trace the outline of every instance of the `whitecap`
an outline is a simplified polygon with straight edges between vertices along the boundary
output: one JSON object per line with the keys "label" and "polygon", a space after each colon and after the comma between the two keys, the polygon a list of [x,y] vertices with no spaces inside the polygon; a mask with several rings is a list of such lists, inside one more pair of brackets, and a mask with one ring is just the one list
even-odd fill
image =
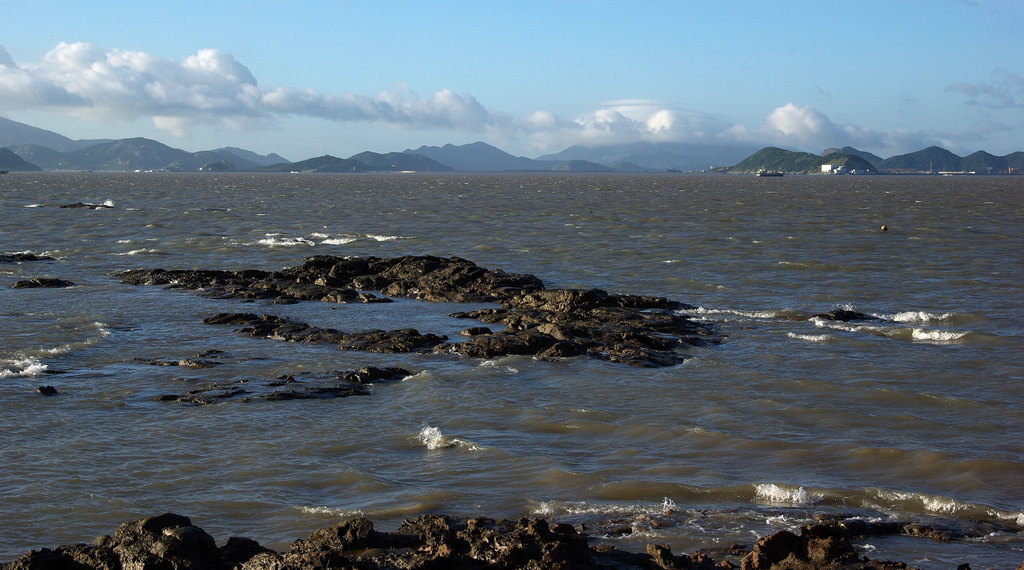
{"label": "whitecap", "polygon": [[791,332],[788,332],[787,335],[790,338],[815,343],[825,342],[833,338],[831,335],[827,334],[815,335],[799,334]]}
{"label": "whitecap", "polygon": [[129,252],[116,253],[113,255],[122,256],[131,256],[148,254],[157,255],[163,255],[167,253],[165,251],[153,248],[141,248],[128,251]]}
{"label": "whitecap", "polygon": [[365,237],[369,239],[381,242],[388,241],[392,241],[406,239],[410,239],[405,237],[400,236],[384,235],[370,234],[366,234]]}
{"label": "whitecap", "polygon": [[952,514],[971,508],[971,505],[959,502],[949,498],[924,494],[922,493],[898,491],[886,490],[877,490],[877,496],[881,499],[894,502],[915,503],[919,502],[926,511],[937,513]]}
{"label": "whitecap", "polygon": [[820,501],[822,497],[817,495],[813,496],[802,487],[790,488],[774,484],[757,484],[755,487],[755,499],[764,501],[775,504],[811,505]]}
{"label": "whitecap", "polygon": [[759,319],[757,320],[786,318],[795,313],[790,309],[774,310],[748,311],[729,309],[725,308],[717,309],[702,307],[698,307],[694,309],[683,309],[675,311],[677,314],[685,316],[710,317],[740,317],[746,319]]}
{"label": "whitecap", "polygon": [[932,330],[928,330],[917,328],[913,328],[912,335],[913,340],[930,342],[943,343],[954,342],[960,340],[968,334],[967,332]]}
{"label": "whitecap", "polygon": [[45,373],[49,366],[34,358],[31,357],[23,359],[10,359],[0,360],[0,378],[13,377],[17,376],[24,377],[35,377]]}
{"label": "whitecap", "polygon": [[312,246],[316,244],[313,241],[302,237],[291,237],[279,238],[275,237],[271,234],[268,234],[269,237],[259,240],[256,243],[260,245],[264,245],[272,247]]}
{"label": "whitecap", "polygon": [[417,437],[422,444],[429,450],[435,450],[456,447],[460,447],[470,451],[476,451],[481,448],[471,442],[457,438],[446,436],[441,432],[439,428],[424,423]]}
{"label": "whitecap", "polygon": [[333,238],[323,239],[322,244],[327,245],[345,245],[357,241],[357,238],[351,237],[345,237],[343,238]]}
{"label": "whitecap", "polygon": [[428,450],[433,450],[451,447],[454,445],[450,438],[446,438],[441,432],[439,428],[424,424],[418,435],[418,438]]}
{"label": "whitecap", "polygon": [[401,381],[403,382],[412,380],[423,379],[428,378],[432,376],[429,371],[424,370],[414,374],[404,377]]}
{"label": "whitecap", "polygon": [[906,323],[907,322],[925,322],[946,321],[952,318],[954,314],[949,312],[940,314],[932,313],[924,311],[905,311],[890,315],[874,315],[878,317],[896,322]]}

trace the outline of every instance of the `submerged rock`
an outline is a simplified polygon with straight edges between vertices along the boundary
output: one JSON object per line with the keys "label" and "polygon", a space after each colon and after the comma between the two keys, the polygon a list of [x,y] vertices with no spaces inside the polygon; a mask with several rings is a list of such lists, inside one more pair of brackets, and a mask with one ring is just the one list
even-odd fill
{"label": "submerged rock", "polygon": [[39,261],[50,260],[54,260],[53,257],[43,255],[41,256],[32,253],[24,252],[8,254],[0,254],[0,263],[7,263]]}
{"label": "submerged rock", "polygon": [[30,288],[64,288],[71,287],[75,285],[73,282],[56,278],[37,277],[27,280],[22,280],[15,282],[11,287],[15,289]]}
{"label": "submerged rock", "polygon": [[397,367],[365,367],[355,371],[305,372],[293,375],[286,375],[269,381],[233,380],[203,384],[180,394],[162,394],[156,397],[157,401],[203,405],[229,401],[249,402],[256,401],[281,401],[342,398],[352,396],[369,395],[366,385],[382,382],[397,381],[412,375],[411,371]]}
{"label": "submerged rock", "polygon": [[75,203],[66,204],[58,206],[61,208],[68,209],[94,209],[92,210],[101,209],[110,209],[114,207],[112,204],[97,204],[89,203],[77,202]]}

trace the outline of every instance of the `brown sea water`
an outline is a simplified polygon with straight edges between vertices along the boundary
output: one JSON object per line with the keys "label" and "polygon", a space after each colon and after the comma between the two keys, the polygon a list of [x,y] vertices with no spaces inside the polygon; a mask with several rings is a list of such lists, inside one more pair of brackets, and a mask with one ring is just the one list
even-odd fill
{"label": "brown sea water", "polygon": [[[1024,554],[1024,177],[743,177],[664,175],[273,175],[13,173],[0,178],[0,254],[31,251],[57,260],[0,264],[0,561],[9,561],[30,548],[91,540],[130,519],[172,511],[187,515],[218,539],[245,535],[275,548],[350,516],[366,515],[384,529],[425,511],[503,517],[537,516],[587,526],[592,535],[627,549],[662,541],[677,551],[752,542],[760,535],[801,525],[819,513],[939,525],[978,536],[948,544],[906,536],[862,542],[863,554],[932,569],[968,562],[977,567],[1015,567]],[[220,311],[266,312],[347,331],[411,327],[457,339],[466,322],[446,315],[470,307],[403,300],[383,305],[247,303],[118,282],[113,273],[130,268],[284,268],[317,254],[356,256],[440,255],[465,257],[485,267],[537,275],[549,287],[596,287],[615,292],[665,296],[698,307],[684,312],[712,324],[727,338],[719,345],[689,349],[689,361],[654,370],[583,359],[544,361],[521,356],[484,360],[433,355],[371,354],[250,338],[199,321]],[[416,373],[400,382],[373,386],[371,395],[330,400],[183,405],[154,399],[213,381],[254,382],[287,374],[354,369],[369,365],[402,366]],[[205,369],[152,366],[147,359],[179,360],[210,349],[223,350],[222,365]],[[69,289],[11,289],[15,281],[46,275],[76,282]],[[840,307],[877,317],[847,324],[804,317]],[[45,398],[33,390],[52,384],[61,394]],[[113,206],[95,209],[59,208],[77,202]]]}

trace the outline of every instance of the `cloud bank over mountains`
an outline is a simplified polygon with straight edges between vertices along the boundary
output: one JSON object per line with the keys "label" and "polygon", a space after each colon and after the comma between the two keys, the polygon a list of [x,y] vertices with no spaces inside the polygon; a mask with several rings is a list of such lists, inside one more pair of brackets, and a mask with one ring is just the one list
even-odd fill
{"label": "cloud bank over mountains", "polygon": [[[851,125],[837,125],[814,107],[787,103],[770,111],[761,124],[750,128],[714,114],[676,108],[663,102],[639,99],[606,102],[584,115],[565,119],[542,109],[519,118],[486,107],[472,95],[443,88],[424,98],[402,83],[373,95],[349,93],[331,94],[294,86],[262,87],[249,69],[232,55],[215,49],[203,49],[179,62],[142,52],[102,48],[91,43],[60,43],[35,63],[17,63],[0,45],[0,110],[57,110],[95,121],[127,121],[149,117],[157,128],[183,138],[199,125],[215,125],[241,131],[271,127],[291,115],[341,122],[366,122],[407,129],[443,129],[480,134],[501,141],[517,140],[536,151],[556,150],[575,144],[592,145],[641,141],[717,144],[748,143],[815,149],[846,144],[885,153],[936,144],[957,147],[946,138],[926,133],[882,132]],[[959,84],[949,87],[976,99],[993,99],[996,87],[989,84]],[[1003,91],[1017,89],[1016,76],[1006,76]],[[1019,104],[1019,95],[1005,104]]]}

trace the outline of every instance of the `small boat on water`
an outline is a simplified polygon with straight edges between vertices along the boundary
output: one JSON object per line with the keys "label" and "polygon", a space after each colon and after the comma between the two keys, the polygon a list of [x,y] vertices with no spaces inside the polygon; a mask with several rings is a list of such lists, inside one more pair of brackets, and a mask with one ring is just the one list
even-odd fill
{"label": "small boat on water", "polygon": [[779,177],[784,176],[784,171],[767,170],[763,168],[756,172],[756,176],[761,177]]}

